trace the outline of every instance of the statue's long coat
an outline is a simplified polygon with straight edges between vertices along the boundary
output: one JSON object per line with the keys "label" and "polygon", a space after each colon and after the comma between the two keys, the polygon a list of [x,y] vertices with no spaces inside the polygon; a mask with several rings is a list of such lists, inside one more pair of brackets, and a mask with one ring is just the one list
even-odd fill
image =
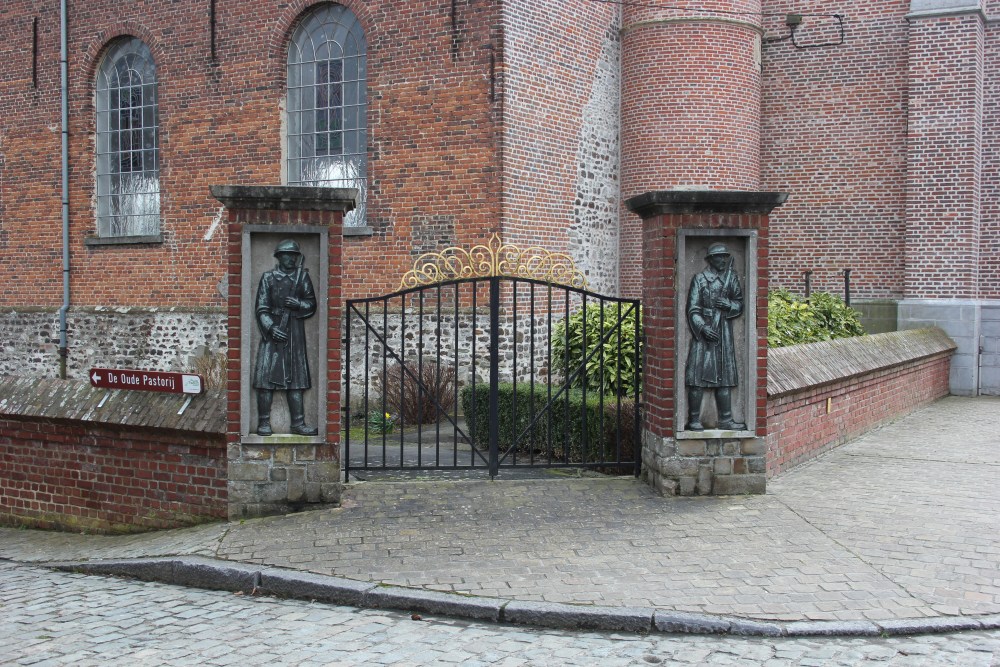
{"label": "statue's long coat", "polygon": [[[311,388],[311,383],[307,357],[304,320],[314,314],[316,309],[316,299],[312,283],[306,270],[302,268],[297,287],[296,272],[286,274],[277,268],[262,275],[258,287],[255,306],[255,313],[261,334],[253,380],[254,389],[267,389],[302,390]],[[283,344],[273,339],[272,330],[280,325],[283,319],[287,319],[288,340]],[[286,312],[284,305],[285,296],[295,296],[306,307]]]}
{"label": "statue's long coat", "polygon": [[[732,320],[743,313],[743,297],[739,279],[734,271],[717,273],[710,268],[693,277],[688,294],[686,313],[691,332],[691,339],[685,372],[685,385],[697,387],[735,387],[738,383],[738,376]],[[704,332],[709,327],[719,332],[720,338],[716,343],[704,339]],[[730,302],[730,307],[719,309],[714,306],[716,298],[721,295]]]}

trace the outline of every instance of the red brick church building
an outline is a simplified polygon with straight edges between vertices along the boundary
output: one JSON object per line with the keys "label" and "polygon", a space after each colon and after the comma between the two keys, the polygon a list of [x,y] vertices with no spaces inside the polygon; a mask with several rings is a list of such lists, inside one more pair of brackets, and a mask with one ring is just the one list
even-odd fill
{"label": "red brick church building", "polygon": [[624,202],[644,192],[677,189],[780,191],[790,196],[770,217],[770,285],[802,292],[807,270],[813,289],[840,291],[849,268],[853,300],[880,330],[939,324],[960,344],[952,365],[952,392],[1000,394],[1000,0],[909,0],[865,1],[715,0],[691,4],[592,0],[234,1],[6,0],[0,8],[0,315],[0,374],[83,377],[91,366],[186,370],[197,355],[225,348],[227,244],[220,203],[209,194],[211,185],[312,185],[359,188],[358,206],[345,222],[342,272],[347,297],[390,292],[420,253],[484,242],[496,232],[508,243],[543,246],[570,254],[598,292],[639,295],[640,220]]}

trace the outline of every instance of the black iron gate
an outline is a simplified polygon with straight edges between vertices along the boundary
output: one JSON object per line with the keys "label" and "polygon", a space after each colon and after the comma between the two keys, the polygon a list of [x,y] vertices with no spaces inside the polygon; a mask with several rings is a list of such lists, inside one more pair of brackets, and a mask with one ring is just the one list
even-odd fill
{"label": "black iron gate", "polygon": [[490,276],[446,281],[402,290],[375,298],[347,300],[345,327],[346,368],[344,460],[347,477],[370,478],[376,471],[473,470],[494,477],[508,470],[538,467],[588,468],[616,474],[639,474],[641,315],[638,301],[604,296],[582,289],[529,278]]}

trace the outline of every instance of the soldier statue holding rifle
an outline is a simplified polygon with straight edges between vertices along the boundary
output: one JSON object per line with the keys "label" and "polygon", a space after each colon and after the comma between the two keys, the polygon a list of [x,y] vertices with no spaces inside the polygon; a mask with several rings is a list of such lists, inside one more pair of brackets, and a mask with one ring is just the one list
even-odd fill
{"label": "soldier statue holding rifle", "polygon": [[739,277],[733,269],[733,259],[723,243],[713,243],[708,248],[705,259],[709,266],[693,277],[688,294],[686,311],[691,333],[691,338],[685,373],[688,414],[686,431],[702,431],[701,413],[702,399],[706,389],[713,390],[718,414],[718,428],[725,430],[746,430],[746,424],[734,420],[732,408],[732,389],[738,385],[737,363],[732,321],[743,313],[743,297]]}
{"label": "soldier statue holding rifle", "polygon": [[258,417],[257,433],[262,436],[273,435],[270,418],[274,390],[285,390],[291,420],[290,430],[297,435],[318,435],[318,428],[306,425],[304,411],[304,392],[311,387],[306,348],[304,320],[315,313],[317,305],[314,289],[306,269],[302,266],[303,258],[298,244],[292,240],[282,240],[276,247],[274,254],[278,265],[261,276],[256,297],[255,314],[262,337],[258,350],[253,382],[256,393]]}

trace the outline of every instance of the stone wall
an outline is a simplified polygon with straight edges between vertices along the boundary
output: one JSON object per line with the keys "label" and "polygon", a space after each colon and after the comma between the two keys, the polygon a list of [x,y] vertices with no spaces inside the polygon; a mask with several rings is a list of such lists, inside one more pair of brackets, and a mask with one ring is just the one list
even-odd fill
{"label": "stone wall", "polygon": [[768,395],[767,475],[777,474],[848,441],[885,422],[900,418],[919,407],[949,394],[949,366],[956,346],[943,330],[934,328],[905,331],[800,345],[769,350]]}
{"label": "stone wall", "polygon": [[[93,307],[70,309],[66,318],[70,333],[67,360],[67,378],[84,379],[92,367],[132,368],[160,371],[196,371],[203,357],[224,354],[226,346],[225,315],[221,308],[186,309],[178,308]],[[0,308],[0,375],[28,375],[40,378],[59,377],[59,317],[57,308]]]}
{"label": "stone wall", "polygon": [[1,376],[0,381],[0,497],[0,524],[101,532],[128,532],[181,526],[227,518],[227,498],[224,396],[218,391],[195,397],[181,416],[177,414],[184,402],[185,396],[147,392],[98,390],[81,381]]}

